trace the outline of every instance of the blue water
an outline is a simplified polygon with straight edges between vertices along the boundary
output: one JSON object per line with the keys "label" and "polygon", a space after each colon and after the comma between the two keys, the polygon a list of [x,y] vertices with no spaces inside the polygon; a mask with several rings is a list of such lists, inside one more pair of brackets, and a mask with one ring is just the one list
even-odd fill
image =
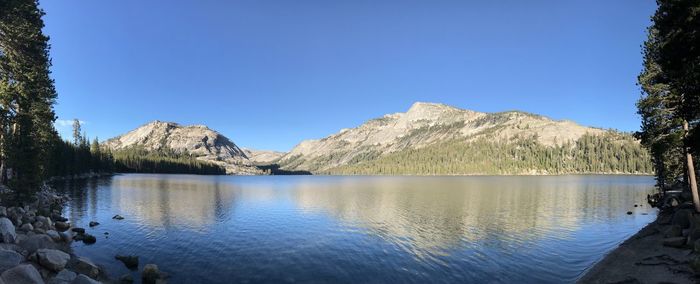
{"label": "blue water", "polygon": [[[129,174],[93,180],[67,182],[56,186],[73,197],[64,213],[75,224],[86,227],[89,221],[99,221],[101,225],[86,230],[99,238],[95,245],[73,244],[76,254],[87,256],[101,265],[114,278],[131,272],[137,280],[139,275],[113,258],[117,254],[134,254],[140,256],[140,270],[146,263],[154,263],[170,275],[170,283],[547,283],[573,283],[588,268],[625,239],[653,220],[657,212],[644,203],[646,195],[653,191],[654,178],[643,176],[452,177],[230,176],[156,175]],[[118,221],[111,218],[115,213],[124,216],[124,220]]]}

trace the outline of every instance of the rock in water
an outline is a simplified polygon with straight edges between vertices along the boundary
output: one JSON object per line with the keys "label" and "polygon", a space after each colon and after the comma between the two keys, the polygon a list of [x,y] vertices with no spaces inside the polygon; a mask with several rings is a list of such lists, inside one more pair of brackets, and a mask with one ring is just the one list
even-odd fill
{"label": "rock in water", "polygon": [[160,277],[160,272],[157,265],[153,264],[146,264],[144,267],[142,274],[142,279],[144,284],[154,284]]}
{"label": "rock in water", "polygon": [[113,219],[118,220],[122,220],[125,218],[123,217],[122,216],[117,214],[118,215],[113,216],[112,220]]}
{"label": "rock in water", "polygon": [[38,261],[42,266],[55,272],[58,272],[64,269],[66,264],[70,259],[70,255],[64,252],[58,250],[52,249],[40,249],[36,251]]}
{"label": "rock in water", "polygon": [[663,240],[663,245],[665,246],[679,248],[683,247],[685,245],[686,239],[685,237],[673,237],[671,238],[667,238]]}
{"label": "rock in water", "polygon": [[0,249],[0,273],[13,267],[17,266],[20,262],[24,260],[24,257],[18,253],[14,251],[2,249]]}
{"label": "rock in water", "polygon": [[88,245],[96,243],[96,237],[90,234],[84,234],[82,237],[82,239],[83,243],[88,244]]}
{"label": "rock in water", "polygon": [[85,229],[84,228],[74,227],[76,228],[72,228],[71,230],[76,233],[80,234],[84,234],[85,233]]}
{"label": "rock in water", "polygon": [[62,232],[67,230],[70,228],[70,224],[66,223],[62,221],[57,221],[56,223],[55,221],[54,227],[55,227],[57,231]]}
{"label": "rock in water", "polygon": [[20,284],[43,284],[45,283],[36,268],[30,264],[22,264],[24,265],[19,265],[2,273],[2,275],[0,276],[5,283]]}
{"label": "rock in water", "polygon": [[91,221],[90,223],[89,221],[89,227],[94,227],[100,225],[100,223],[95,221]]}
{"label": "rock in water", "polygon": [[119,260],[124,263],[127,268],[132,269],[138,268],[139,260],[138,256],[128,255],[118,255],[114,257],[118,260]]}
{"label": "rock in water", "polygon": [[75,278],[71,284],[101,284],[101,283],[83,274],[80,274]]}
{"label": "rock in water", "polygon": [[16,234],[15,227],[12,222],[8,219],[4,217],[0,217],[0,240],[4,243],[15,243],[16,238]]}
{"label": "rock in water", "polygon": [[73,267],[74,271],[78,272],[79,273],[84,274],[92,278],[96,278],[99,274],[99,268],[93,263],[89,259],[82,257],[78,257],[77,261]]}

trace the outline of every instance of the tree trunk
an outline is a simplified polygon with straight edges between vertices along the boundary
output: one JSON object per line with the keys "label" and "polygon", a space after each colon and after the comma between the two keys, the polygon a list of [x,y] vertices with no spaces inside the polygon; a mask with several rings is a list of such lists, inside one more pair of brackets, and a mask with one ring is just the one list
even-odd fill
{"label": "tree trunk", "polygon": [[[700,199],[698,195],[698,191],[692,155],[688,147],[684,147],[686,152],[687,163],[688,173],[688,182],[689,182],[693,200],[696,212],[700,212]],[[684,120],[683,124],[683,128],[685,132],[685,136],[687,137],[689,130],[689,126],[687,120]]]}

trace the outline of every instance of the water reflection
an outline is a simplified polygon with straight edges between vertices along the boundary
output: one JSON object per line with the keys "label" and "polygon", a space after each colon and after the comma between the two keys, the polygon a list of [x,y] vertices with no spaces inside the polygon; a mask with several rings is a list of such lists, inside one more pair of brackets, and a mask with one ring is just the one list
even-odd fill
{"label": "water reflection", "polygon": [[429,254],[443,254],[464,242],[472,243],[487,239],[495,246],[506,244],[511,247],[541,238],[565,238],[578,229],[583,222],[601,222],[625,217],[624,211],[632,207],[631,202],[640,202],[645,191],[629,189],[652,189],[648,183],[637,183],[621,178],[571,176],[567,177],[481,177],[459,178],[455,177],[415,178],[404,177],[396,178],[367,178],[359,182],[355,179],[335,180],[332,186],[324,183],[310,182],[301,183],[295,189],[294,194],[299,206],[306,210],[326,212],[351,225],[366,228],[389,241],[403,245],[417,255]]}
{"label": "water reflection", "polygon": [[204,228],[212,224],[226,220],[232,212],[236,200],[237,190],[234,184],[223,184],[219,181],[203,182],[196,177],[185,176],[177,179],[164,179],[142,176],[142,177],[126,179],[118,178],[111,183],[111,197],[113,206],[127,216],[135,216],[147,225],[155,227],[162,227],[179,226],[196,229]]}
{"label": "water reflection", "polygon": [[[57,183],[56,187],[72,195],[72,199],[65,212],[74,224],[85,227],[90,220],[98,220],[102,225],[87,230],[104,238],[90,247],[74,244],[74,250],[106,266],[107,271],[115,277],[130,272],[112,257],[117,254],[138,254],[145,263],[156,263],[173,273],[172,283],[228,283],[235,282],[276,283],[287,282],[380,283],[399,282],[404,283],[505,282],[550,283],[573,282],[583,271],[620,242],[653,219],[653,211],[646,207],[633,208],[634,203],[641,204],[654,183],[651,177],[592,176],[532,177],[250,177],[129,174],[101,179]],[[127,218],[122,221],[110,220],[115,213]],[[631,216],[625,214],[628,209],[636,212]]]}

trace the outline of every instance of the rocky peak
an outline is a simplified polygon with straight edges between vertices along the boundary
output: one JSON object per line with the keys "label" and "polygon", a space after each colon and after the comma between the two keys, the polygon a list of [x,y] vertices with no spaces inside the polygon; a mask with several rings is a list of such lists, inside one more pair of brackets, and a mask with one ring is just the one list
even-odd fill
{"label": "rocky peak", "polygon": [[563,121],[556,121],[542,116],[516,111],[510,111],[499,113],[485,113],[462,109],[438,103],[416,102],[406,112],[387,115],[369,121],[354,128],[344,129],[337,133],[321,139],[303,141],[279,160],[281,165],[289,165],[288,169],[317,171],[324,170],[361,160],[409,149],[418,149],[441,142],[452,140],[472,141],[481,138],[500,143],[505,143],[519,137],[537,137],[538,142],[548,146],[575,140],[585,134],[602,134],[603,131]]}
{"label": "rocky peak", "polygon": [[103,144],[111,149],[116,151],[133,147],[139,147],[149,151],[170,150],[181,153],[187,153],[195,156],[199,159],[219,164],[227,169],[227,173],[234,174],[258,173],[242,149],[226,137],[204,125],[197,125],[185,126],[175,123],[156,120],[148,123],[123,135],[108,140]]}
{"label": "rocky peak", "polygon": [[435,119],[443,115],[453,112],[460,111],[459,109],[449,106],[443,104],[435,103],[417,102],[412,105],[404,115],[409,118],[414,119]]}

